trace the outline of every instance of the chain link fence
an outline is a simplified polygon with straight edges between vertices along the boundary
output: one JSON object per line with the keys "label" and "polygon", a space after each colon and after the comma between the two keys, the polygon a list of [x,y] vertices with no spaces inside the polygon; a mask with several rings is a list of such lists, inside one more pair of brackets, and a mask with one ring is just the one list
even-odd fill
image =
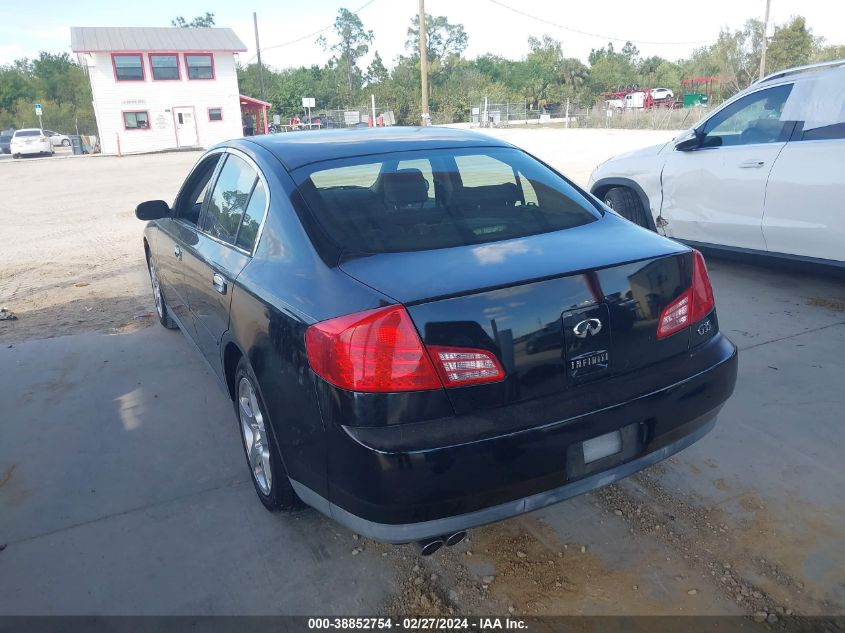
{"label": "chain link fence", "polygon": [[271,131],[276,132],[363,127],[388,127],[396,124],[396,118],[392,109],[376,106],[374,118],[372,105],[363,105],[359,107],[345,108],[314,108],[309,111],[286,117],[277,114],[272,117]]}
{"label": "chain link fence", "polygon": [[481,103],[471,106],[468,114],[471,127],[504,127],[534,125],[543,125],[556,127],[644,129],[686,129],[704,116],[713,106],[696,106],[688,108],[670,108],[664,107],[642,108],[609,108],[602,104],[587,105],[570,102],[550,107],[532,108],[525,102]]}

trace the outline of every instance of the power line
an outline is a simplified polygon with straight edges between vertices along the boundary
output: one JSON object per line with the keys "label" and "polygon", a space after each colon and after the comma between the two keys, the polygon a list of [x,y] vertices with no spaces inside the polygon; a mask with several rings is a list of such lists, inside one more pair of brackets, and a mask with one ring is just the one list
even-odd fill
{"label": "power line", "polygon": [[715,40],[690,41],[682,42],[678,41],[674,42],[662,42],[642,40],[636,40],[629,38],[621,38],[589,32],[565,26],[537,16],[528,13],[510,6],[498,0],[488,0],[492,3],[515,13],[542,23],[551,26],[567,31],[582,35],[620,42],[629,42],[637,44],[658,45],[685,45],[706,44],[714,42]]}
{"label": "power line", "polygon": [[[298,43],[320,34],[334,27],[334,21],[332,23],[320,29],[289,41],[261,48],[261,51],[265,51],[283,47]],[[368,1],[351,13],[357,14],[377,0],[368,0]],[[253,61],[257,58],[257,54],[246,62],[245,66],[249,65]]]}

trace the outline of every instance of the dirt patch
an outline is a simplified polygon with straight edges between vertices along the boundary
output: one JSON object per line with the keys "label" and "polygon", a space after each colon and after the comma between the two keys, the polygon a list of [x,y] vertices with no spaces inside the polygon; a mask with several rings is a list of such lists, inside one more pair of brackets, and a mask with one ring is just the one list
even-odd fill
{"label": "dirt patch", "polygon": [[807,303],[813,306],[826,308],[836,312],[845,312],[845,301],[833,299],[819,298],[810,298]]}
{"label": "dirt patch", "polygon": [[20,211],[6,216],[0,230],[0,306],[17,314],[18,321],[0,321],[0,342],[9,343],[59,336],[85,331],[120,331],[138,326],[135,316],[153,311],[152,294],[146,269],[142,239],[144,224],[134,217],[133,209],[140,201],[157,198],[171,200],[197,157],[197,153],[186,153],[79,161],[51,160],[0,166],[0,177],[15,180],[15,186],[6,187],[5,207]]}
{"label": "dirt patch", "polygon": [[0,487],[6,485],[11,479],[16,468],[17,468],[17,464],[15,463],[8,468],[0,474]]}
{"label": "dirt patch", "polygon": [[[692,568],[705,572],[724,595],[750,614],[765,614],[771,623],[786,615],[811,614],[828,614],[836,611],[835,606],[811,597],[804,591],[804,584],[787,573],[782,563],[761,555],[757,552],[782,552],[784,534],[769,517],[764,502],[747,494],[738,499],[739,506],[754,515],[741,525],[728,526],[726,515],[720,508],[710,507],[691,497],[682,499],[667,491],[656,479],[653,473],[640,473],[626,482],[601,489],[595,494],[604,510],[624,518],[635,532],[656,538],[680,553]],[[790,548],[802,551],[801,544],[792,543]]]}
{"label": "dirt patch", "polygon": [[69,298],[65,303],[61,302],[66,293],[53,290],[47,302],[32,298],[16,304],[17,320],[0,322],[0,344],[18,343],[28,340],[49,338],[88,331],[95,331],[111,333],[122,333],[147,327],[156,321],[155,314],[151,310],[152,298],[134,293],[122,296],[110,296],[101,288],[95,294],[81,298]]}
{"label": "dirt patch", "polygon": [[[542,616],[591,614],[660,615],[678,614],[678,604],[662,602],[654,597],[646,585],[650,580],[641,569],[614,567],[596,550],[583,544],[560,541],[554,530],[541,520],[530,517],[523,517],[472,530],[470,537],[458,546],[442,549],[430,557],[421,557],[414,546],[392,547],[366,541],[358,547],[377,550],[390,559],[396,571],[396,592],[384,611],[390,615],[489,615]],[[690,589],[691,600],[697,591]]]}
{"label": "dirt patch", "polygon": [[671,608],[651,601],[641,594],[635,600],[627,600],[623,597],[636,593],[642,580],[636,570],[613,569],[594,551],[579,543],[560,543],[554,531],[539,519],[527,518],[495,524],[476,531],[473,535],[473,552],[491,564],[494,573],[482,578],[482,590],[491,592],[507,605],[508,611],[520,615],[569,615],[595,612],[605,605],[608,613],[621,609],[628,615],[658,614],[674,612]]}

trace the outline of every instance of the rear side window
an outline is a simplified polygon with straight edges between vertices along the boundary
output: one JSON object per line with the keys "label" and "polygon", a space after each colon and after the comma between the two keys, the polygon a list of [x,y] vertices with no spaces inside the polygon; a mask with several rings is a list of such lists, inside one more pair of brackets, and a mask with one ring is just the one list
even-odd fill
{"label": "rear side window", "polygon": [[371,253],[425,250],[479,244],[562,230],[586,224],[598,218],[599,212],[566,180],[523,152],[510,148],[477,148],[393,153],[320,163],[295,170],[293,174],[314,217],[346,253]]}
{"label": "rear side window", "polygon": [[255,245],[260,225],[263,220],[266,208],[267,200],[266,192],[262,181],[258,180],[246,208],[236,242],[237,246],[247,251],[252,251]]}
{"label": "rear side window", "polygon": [[801,140],[828,140],[845,139],[845,122],[842,122],[820,127],[818,127],[808,130],[803,130]]}

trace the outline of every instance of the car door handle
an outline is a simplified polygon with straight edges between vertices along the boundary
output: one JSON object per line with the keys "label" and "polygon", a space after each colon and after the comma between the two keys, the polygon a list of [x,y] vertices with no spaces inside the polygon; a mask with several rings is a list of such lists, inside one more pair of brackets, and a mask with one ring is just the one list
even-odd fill
{"label": "car door handle", "polygon": [[227,288],[227,282],[223,276],[215,272],[212,279],[212,286],[221,294],[226,294]]}
{"label": "car door handle", "polygon": [[174,256],[179,259],[181,260],[182,256],[182,252],[180,247],[177,244],[174,248]]}
{"label": "car door handle", "polygon": [[741,168],[759,168],[765,165],[765,161],[757,160],[750,160],[740,163],[739,166]]}

